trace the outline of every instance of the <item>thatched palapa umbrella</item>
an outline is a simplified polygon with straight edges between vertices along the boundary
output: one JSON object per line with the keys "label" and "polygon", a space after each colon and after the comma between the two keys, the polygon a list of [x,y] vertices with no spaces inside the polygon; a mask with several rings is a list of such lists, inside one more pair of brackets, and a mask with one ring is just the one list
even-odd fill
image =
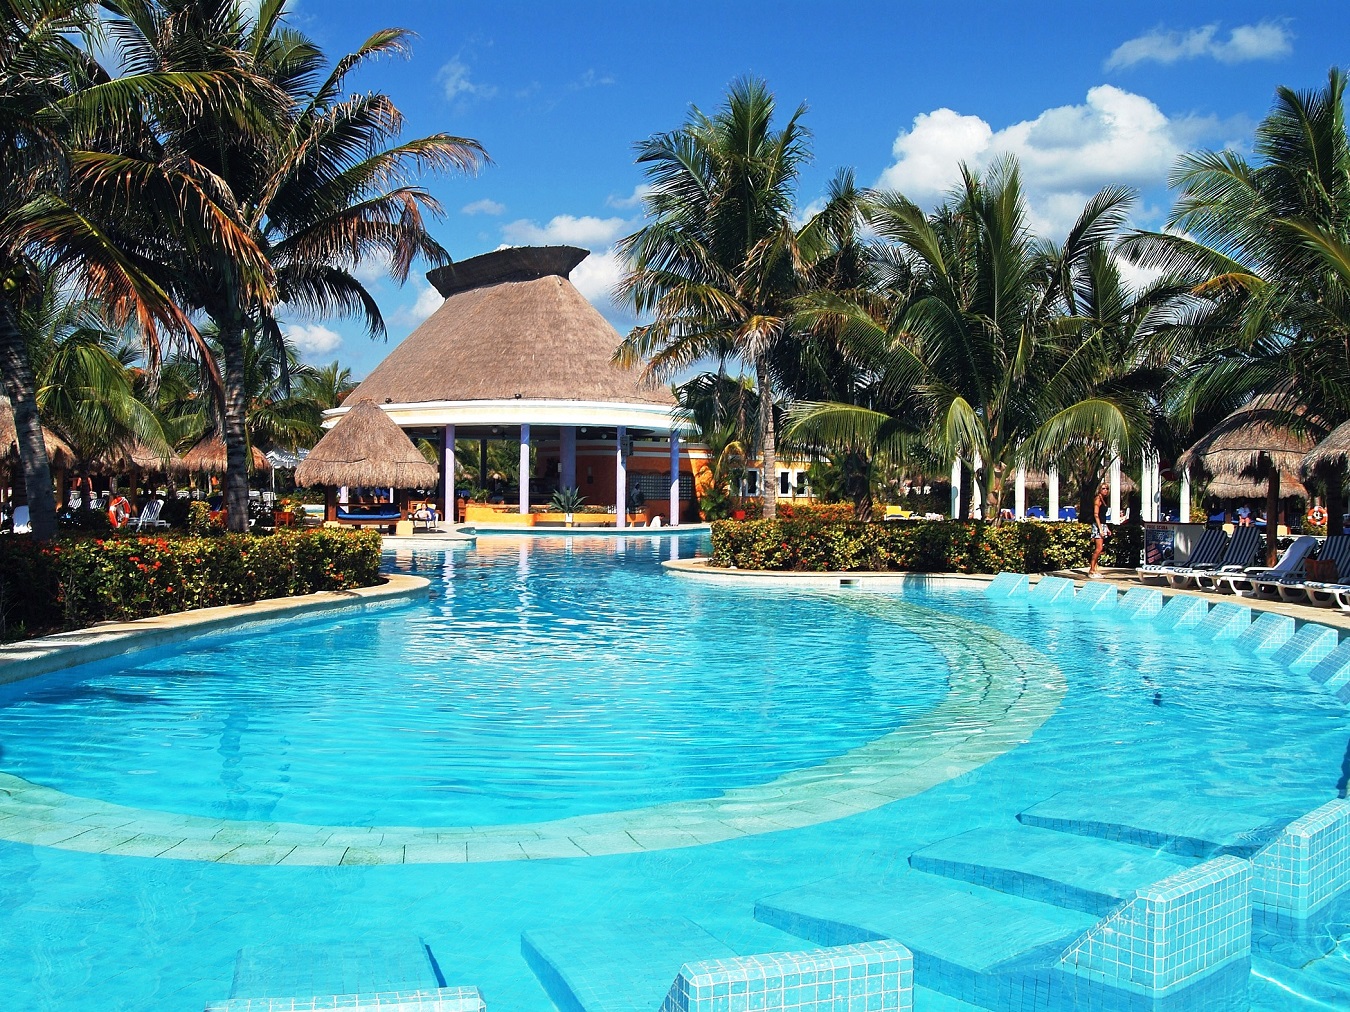
{"label": "thatched palapa umbrella", "polygon": [[[8,397],[0,394],[0,452],[10,464],[9,484],[11,488],[23,488],[24,484],[18,458],[17,433],[12,406]],[[72,448],[60,437],[44,425],[42,430],[50,464],[58,474],[58,484],[62,484],[58,473],[70,471],[76,461],[76,456]],[[63,490],[57,489],[60,495],[64,494]]]}
{"label": "thatched palapa umbrella", "polygon": [[1338,426],[1303,458],[1300,470],[1301,476],[1308,480],[1320,475],[1326,482],[1328,534],[1343,534],[1343,522],[1344,502],[1342,498],[1342,488],[1347,466],[1350,462],[1350,421]]}
{"label": "thatched palapa umbrella", "polygon": [[301,486],[324,486],[328,492],[327,518],[335,519],[335,501],[332,491],[341,486],[359,486],[402,490],[433,487],[439,479],[438,468],[429,462],[396,423],[369,398],[361,398],[316,445],[295,471],[295,482]]}
{"label": "thatched palapa umbrella", "polygon": [[[1258,396],[1229,414],[1178,459],[1178,466],[1185,468],[1200,465],[1218,480],[1227,477],[1265,480],[1267,487],[1267,565],[1275,565],[1277,553],[1277,535],[1281,477],[1296,474],[1305,456],[1317,442],[1306,430],[1318,428],[1316,420],[1307,417],[1304,407],[1288,388]],[[1303,425],[1294,425],[1295,419],[1302,419]]]}
{"label": "thatched palapa umbrella", "polygon": [[[226,458],[227,451],[225,443],[218,433],[209,433],[197,441],[182,457],[182,463],[188,472],[216,475],[224,475],[227,469]],[[272,468],[265,455],[256,447],[251,447],[250,471],[268,471]]]}

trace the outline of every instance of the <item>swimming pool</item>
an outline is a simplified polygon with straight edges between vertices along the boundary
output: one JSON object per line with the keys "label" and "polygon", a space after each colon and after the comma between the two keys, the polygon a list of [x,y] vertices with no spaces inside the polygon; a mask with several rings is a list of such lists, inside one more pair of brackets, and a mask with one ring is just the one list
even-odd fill
{"label": "swimming pool", "polygon": [[[1294,818],[1343,791],[1349,733],[1344,706],[1300,674],[1218,643],[1119,616],[994,602],[959,586],[911,586],[899,597],[854,591],[705,585],[664,574],[656,564],[673,549],[689,556],[697,542],[654,538],[538,539],[495,537],[466,550],[398,552],[388,566],[433,579],[425,600],[221,636],[0,689],[0,771],[68,798],[79,818],[145,812],[189,828],[216,822],[248,841],[259,827],[325,827],[325,845],[298,844],[280,856],[289,829],[268,829],[272,860],[261,867],[222,858],[257,851],[181,847],[182,860],[0,842],[0,1001],[6,1007],[194,1008],[231,994],[237,953],[423,938],[450,983],[480,986],[491,1009],[547,1010],[553,1006],[521,954],[521,933],[622,924],[633,918],[686,917],[738,952],[802,948],[802,941],[754,917],[755,902],[827,879],[881,882],[906,874],[910,855],[976,831],[995,841],[1022,813],[1057,796],[1105,797],[1122,806],[1180,802],[1256,821]],[[1252,1008],[1335,1007],[1350,995],[1350,968],[1338,946],[1302,967],[1256,956],[1248,994]],[[623,961],[622,932],[609,955]]]}

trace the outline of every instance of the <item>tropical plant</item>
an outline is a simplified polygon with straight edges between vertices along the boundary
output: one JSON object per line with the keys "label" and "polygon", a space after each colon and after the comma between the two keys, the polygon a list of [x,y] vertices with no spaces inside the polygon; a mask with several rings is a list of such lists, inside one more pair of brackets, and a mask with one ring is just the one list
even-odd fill
{"label": "tropical plant", "polygon": [[[1287,424],[1296,429],[1319,422],[1329,426],[1350,418],[1350,139],[1346,138],[1345,74],[1333,68],[1323,90],[1304,92],[1279,87],[1273,109],[1257,128],[1254,141],[1255,163],[1232,151],[1198,151],[1181,158],[1170,180],[1180,192],[1164,232],[1137,232],[1122,245],[1123,252],[1138,264],[1164,269],[1190,281],[1211,306],[1209,347],[1192,361],[1171,386],[1171,401],[1181,424],[1214,420],[1253,395],[1282,388],[1296,390],[1299,396],[1288,399]],[[1342,475],[1328,476],[1333,518],[1339,518]]]}
{"label": "tropical plant", "polygon": [[347,395],[359,385],[352,379],[350,368],[342,366],[340,362],[336,360],[329,364],[321,367],[311,367],[300,377],[299,390],[300,396],[323,410],[339,407]]}
{"label": "tropical plant", "polygon": [[[211,216],[217,209],[213,195],[181,162],[166,162],[152,173],[156,187],[143,189],[127,182],[147,180],[132,152],[151,142],[144,125],[146,114],[188,115],[208,105],[227,118],[238,109],[237,94],[217,68],[173,75],[156,66],[123,61],[116,37],[104,40],[127,71],[114,78],[90,55],[89,38],[99,23],[98,6],[88,0],[0,0],[0,368],[13,408],[35,539],[46,540],[55,534],[55,506],[49,461],[38,418],[37,381],[19,323],[22,304],[51,281],[102,300],[116,325],[134,320],[152,358],[158,355],[160,327],[192,332],[139,246],[147,235],[179,234],[184,222]],[[251,247],[246,243],[236,251],[241,268],[251,263]]]}
{"label": "tropical plant", "polygon": [[1061,248],[1036,241],[1028,231],[1019,170],[1014,159],[997,162],[983,177],[963,165],[962,182],[951,201],[929,216],[901,194],[877,194],[868,204],[868,218],[880,241],[892,247],[884,252],[893,310],[879,323],[874,304],[857,305],[844,298],[827,307],[850,354],[871,373],[865,386],[870,403],[810,402],[798,404],[791,414],[790,438],[906,462],[925,454],[946,461],[959,458],[976,473],[977,500],[988,517],[997,517],[1006,481],[1018,465],[1047,457],[1072,440],[1088,440],[1124,451],[1136,440],[1148,420],[1140,402],[1083,381],[1098,356],[1089,318],[1076,314],[1067,300],[1067,284],[1120,228],[1131,196],[1128,190],[1108,187],[1088,202]]}
{"label": "tropical plant", "polygon": [[[229,524],[238,531],[247,523],[246,334],[279,346],[278,307],[318,314],[361,315],[373,337],[384,333],[384,321],[375,300],[353,272],[359,263],[385,262],[391,276],[402,283],[418,255],[439,263],[446,253],[426,232],[422,211],[439,212],[438,204],[414,179],[423,171],[474,170],[485,158],[478,142],[441,133],[396,144],[403,118],[389,97],[379,92],[346,94],[350,73],[375,58],[406,53],[410,34],[398,29],[382,30],[328,68],[324,54],[308,37],[285,25],[287,0],[263,0],[254,16],[240,0],[108,0],[109,30],[119,37],[133,64],[194,71],[221,64],[233,71],[250,100],[244,115],[205,109],[200,116],[162,116],[155,125],[174,157],[199,166],[228,198],[225,220],[213,221],[176,260],[181,267],[174,289],[186,306],[204,311],[216,324],[222,355],[222,416],[228,463],[225,487]],[[261,270],[245,270],[237,251],[243,242],[263,253]]]}
{"label": "tropical plant", "polygon": [[586,501],[577,488],[560,488],[554,492],[551,501],[551,506],[554,511],[571,514],[579,511]]}
{"label": "tropical plant", "polygon": [[[732,83],[724,106],[710,117],[694,107],[682,129],[654,136],[638,145],[638,163],[644,165],[651,188],[644,200],[651,222],[618,244],[630,270],[619,289],[640,316],[653,315],[653,322],[633,328],[615,355],[620,364],[644,363],[649,374],[666,377],[706,359],[741,361],[753,371],[759,395],[758,449],[765,475],[776,472],[775,380],[772,367],[772,351],[790,339],[791,301],[801,291],[797,237],[793,227],[794,187],[801,164],[808,158],[807,133],[801,123],[806,106],[799,106],[780,130],[772,128],[776,102],[763,81],[748,79]],[[776,487],[766,480],[763,508],[765,518],[775,514]]]}

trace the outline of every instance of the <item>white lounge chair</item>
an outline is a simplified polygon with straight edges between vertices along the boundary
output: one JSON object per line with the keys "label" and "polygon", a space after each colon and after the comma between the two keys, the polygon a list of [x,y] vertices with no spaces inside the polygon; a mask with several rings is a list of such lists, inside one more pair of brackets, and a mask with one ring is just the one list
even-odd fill
{"label": "white lounge chair", "polygon": [[1199,583],[1199,578],[1226,569],[1230,572],[1240,572],[1254,562],[1261,547],[1262,534],[1254,528],[1247,527],[1239,529],[1228,542],[1222,558],[1210,563],[1197,563],[1169,569],[1166,574],[1167,581],[1173,588],[1180,589]]}
{"label": "white lounge chair", "polygon": [[1182,563],[1152,564],[1136,567],[1136,573],[1141,582],[1166,582],[1169,572],[1194,566],[1208,566],[1216,564],[1222,555],[1228,543],[1229,535],[1221,528],[1211,528],[1206,530],[1192,551],[1188,560]]}
{"label": "white lounge chair", "polygon": [[128,528],[133,528],[139,533],[149,529],[160,529],[169,527],[167,522],[160,519],[160,514],[163,507],[163,502],[155,497],[146,502],[140,515],[127,523]]}
{"label": "white lounge chair", "polygon": [[1332,535],[1325,539],[1317,556],[1319,562],[1332,561],[1336,563],[1338,577],[1337,581],[1309,581],[1305,579],[1292,579],[1281,582],[1277,588],[1281,599],[1292,602],[1306,602],[1321,607],[1334,607],[1338,605],[1338,593],[1344,590],[1350,590],[1350,535]]}
{"label": "white lounge chair", "polygon": [[1222,593],[1233,593],[1241,597],[1278,597],[1278,586],[1283,581],[1301,578],[1304,562],[1318,546],[1318,538],[1308,535],[1298,537],[1285,551],[1275,567],[1249,567],[1239,572],[1219,572],[1199,577],[1199,582],[1202,587]]}

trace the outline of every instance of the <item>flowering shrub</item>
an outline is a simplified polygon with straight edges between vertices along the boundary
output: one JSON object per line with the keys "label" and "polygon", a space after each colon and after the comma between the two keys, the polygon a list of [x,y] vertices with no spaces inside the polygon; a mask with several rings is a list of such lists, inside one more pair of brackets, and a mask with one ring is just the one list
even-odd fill
{"label": "flowering shrub", "polygon": [[[778,519],[789,520],[839,521],[852,521],[854,517],[854,508],[852,503],[824,503],[807,501],[798,502],[779,500],[776,505]],[[884,511],[884,506],[880,511]]]}
{"label": "flowering shrub", "polygon": [[[1001,571],[1038,572],[1087,565],[1091,552],[1090,527],[1080,523],[1005,523],[1000,526],[980,521],[844,522],[791,519],[768,521],[719,522],[713,525],[712,565],[748,569],[815,571],[895,571],[992,573]],[[1138,551],[1137,527],[1114,529],[1104,560],[1105,565],[1133,565]]]}
{"label": "flowering shrub", "polygon": [[206,537],[172,536],[82,538],[41,545],[28,538],[9,538],[0,543],[0,637],[12,638],[109,620],[125,620],[212,606],[372,585],[379,581],[381,540],[375,532],[325,529],[310,531],[284,531],[267,538],[229,533]]}

